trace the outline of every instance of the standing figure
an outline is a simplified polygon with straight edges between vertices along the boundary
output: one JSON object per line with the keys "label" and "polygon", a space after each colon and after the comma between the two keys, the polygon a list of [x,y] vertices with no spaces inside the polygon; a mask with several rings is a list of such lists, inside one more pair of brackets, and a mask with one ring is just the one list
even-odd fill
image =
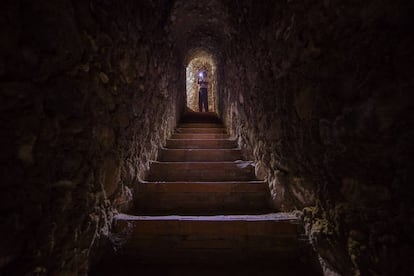
{"label": "standing figure", "polygon": [[203,107],[206,112],[208,112],[208,85],[207,74],[205,70],[201,70],[198,75],[199,93],[199,112],[202,112]]}

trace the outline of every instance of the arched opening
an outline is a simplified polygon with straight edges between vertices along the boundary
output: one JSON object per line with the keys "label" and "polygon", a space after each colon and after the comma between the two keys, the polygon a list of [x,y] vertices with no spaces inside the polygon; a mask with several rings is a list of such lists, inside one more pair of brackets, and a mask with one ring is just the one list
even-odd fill
{"label": "arched opening", "polygon": [[215,60],[213,56],[207,52],[203,50],[194,50],[187,60],[186,73],[186,92],[187,106],[190,110],[195,111],[199,111],[199,92],[198,76],[201,71],[205,71],[208,82],[208,107],[210,112],[218,112],[217,80],[217,69]]}

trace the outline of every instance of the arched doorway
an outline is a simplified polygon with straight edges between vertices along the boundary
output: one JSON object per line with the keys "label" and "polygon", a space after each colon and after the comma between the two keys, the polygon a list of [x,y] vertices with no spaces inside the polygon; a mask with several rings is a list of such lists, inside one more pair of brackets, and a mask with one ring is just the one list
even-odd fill
{"label": "arched doorway", "polygon": [[193,111],[198,111],[198,93],[199,87],[197,82],[198,80],[198,75],[201,70],[205,70],[206,71],[209,84],[208,85],[208,103],[210,112],[218,112],[217,81],[217,71],[216,64],[215,60],[213,56],[207,52],[203,50],[194,50],[187,60],[186,71],[186,89],[187,107]]}

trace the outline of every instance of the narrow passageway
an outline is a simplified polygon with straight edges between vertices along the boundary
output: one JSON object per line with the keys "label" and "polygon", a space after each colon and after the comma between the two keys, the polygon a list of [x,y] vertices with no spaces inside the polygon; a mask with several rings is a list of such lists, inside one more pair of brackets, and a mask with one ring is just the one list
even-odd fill
{"label": "narrow passageway", "polygon": [[[117,275],[121,274],[220,275],[414,275],[413,208],[414,189],[412,174],[414,130],[413,3],[409,0],[324,1],[258,0],[44,0],[40,1],[4,0],[0,2],[0,139],[1,149],[0,238],[0,275]],[[199,111],[199,93],[202,100],[202,113],[188,111]]]}
{"label": "narrow passageway", "polygon": [[195,49],[189,54],[187,59],[191,59],[188,63],[186,70],[186,92],[187,106],[189,110],[195,111],[199,111],[199,106],[198,102],[199,96],[199,86],[198,84],[199,74],[203,72],[205,75],[206,80],[208,80],[208,107],[210,112],[218,112],[217,70],[217,66],[215,61],[213,55],[209,53],[202,49]]}
{"label": "narrow passageway", "polygon": [[105,258],[103,262],[92,269],[92,275],[128,275],[135,272],[141,275],[151,275],[157,271],[171,275],[190,275],[208,273],[219,275],[250,275],[256,271],[268,275],[280,274],[287,275],[321,275],[316,264],[316,258],[309,243],[303,239],[304,231],[297,216],[292,213],[281,213],[272,208],[267,183],[256,178],[252,162],[244,159],[235,140],[230,138],[225,128],[216,114],[188,112],[183,117],[174,134],[166,142],[166,148],[161,148],[158,160],[151,162],[145,181],[136,185],[135,192],[134,207],[126,214],[116,215],[112,234],[116,240],[115,252]]}

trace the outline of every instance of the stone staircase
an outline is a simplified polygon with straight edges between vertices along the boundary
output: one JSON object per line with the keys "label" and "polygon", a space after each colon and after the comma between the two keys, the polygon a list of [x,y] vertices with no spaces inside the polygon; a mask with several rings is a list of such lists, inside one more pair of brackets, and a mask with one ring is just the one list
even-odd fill
{"label": "stone staircase", "polygon": [[[135,207],[131,215],[121,214],[116,217],[113,231],[117,246],[117,257],[130,264],[140,267],[167,265],[167,271],[171,272],[171,267],[180,265],[182,274],[191,275],[201,274],[199,269],[196,274],[191,271],[182,271],[184,266],[193,265],[202,266],[201,271],[216,265],[221,266],[220,271],[232,264],[277,266],[279,271],[288,264],[293,264],[292,270],[287,269],[282,275],[297,275],[286,271],[298,273],[298,260],[302,263],[308,259],[309,247],[302,238],[303,230],[295,216],[287,213],[274,213],[271,207],[267,183],[256,178],[253,164],[244,160],[235,140],[231,139],[217,116],[212,113],[192,113],[185,116],[170,139],[166,140],[166,147],[160,150],[158,160],[151,163],[149,171],[144,181],[137,186],[135,192]],[[315,275],[314,270],[306,269],[306,275]],[[217,274],[218,270],[211,273]]]}

